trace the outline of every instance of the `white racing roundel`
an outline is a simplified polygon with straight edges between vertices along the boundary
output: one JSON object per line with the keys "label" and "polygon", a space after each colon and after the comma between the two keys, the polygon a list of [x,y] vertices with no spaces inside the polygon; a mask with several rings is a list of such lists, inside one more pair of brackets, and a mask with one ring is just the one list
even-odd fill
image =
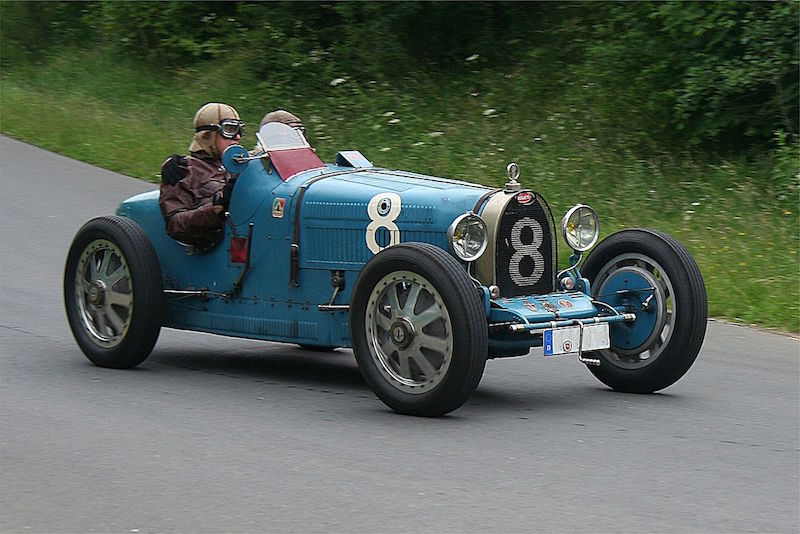
{"label": "white racing roundel", "polygon": [[[396,193],[388,193],[380,193],[372,197],[369,202],[367,210],[371,221],[366,230],[366,246],[375,254],[388,247],[400,243],[400,231],[395,221],[400,214],[402,208],[400,196]],[[377,241],[377,233],[380,228],[387,228],[389,235],[389,243],[382,247]]]}

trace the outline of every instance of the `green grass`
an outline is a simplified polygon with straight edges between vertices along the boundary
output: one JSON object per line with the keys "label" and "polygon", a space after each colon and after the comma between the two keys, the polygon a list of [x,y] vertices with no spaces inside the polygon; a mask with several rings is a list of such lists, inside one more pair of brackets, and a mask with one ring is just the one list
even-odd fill
{"label": "green grass", "polygon": [[[799,230],[796,178],[777,180],[771,157],[726,160],[710,155],[641,155],[618,147],[615,132],[606,132],[589,114],[570,106],[556,96],[544,101],[525,80],[490,71],[409,83],[350,79],[334,88],[325,81],[312,89],[279,87],[241,75],[235,61],[210,66],[202,76],[194,69],[165,74],[89,53],[59,57],[47,64],[6,70],[0,79],[0,130],[6,134],[56,152],[132,176],[156,182],[161,161],[171,152],[185,153],[191,137],[191,120],[196,109],[206,101],[223,101],[234,105],[249,124],[257,124],[264,112],[278,108],[290,109],[304,119],[311,139],[323,159],[330,160],[338,150],[359,149],[376,164],[502,186],[508,161],[520,163],[522,183],[544,194],[557,218],[577,201],[589,204],[599,212],[602,236],[627,227],[649,227],[665,231],[685,243],[699,264],[708,290],[710,316],[793,332],[800,331]],[[569,254],[562,244],[562,264]],[[252,133],[244,144],[253,143]]]}

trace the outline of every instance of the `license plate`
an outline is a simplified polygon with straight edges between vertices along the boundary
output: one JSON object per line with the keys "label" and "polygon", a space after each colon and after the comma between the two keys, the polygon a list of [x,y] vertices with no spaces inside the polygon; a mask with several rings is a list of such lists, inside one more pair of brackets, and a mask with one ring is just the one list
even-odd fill
{"label": "license plate", "polygon": [[[580,327],[574,326],[557,328],[544,330],[543,341],[544,356],[550,356],[574,353],[578,353],[578,345],[581,338]],[[610,344],[608,323],[601,323],[583,326],[582,351],[588,351],[608,348]]]}

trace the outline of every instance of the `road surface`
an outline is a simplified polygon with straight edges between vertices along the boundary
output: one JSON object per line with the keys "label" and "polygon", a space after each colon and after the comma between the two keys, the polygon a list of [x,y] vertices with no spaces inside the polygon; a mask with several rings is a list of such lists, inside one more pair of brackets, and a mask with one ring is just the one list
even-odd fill
{"label": "road surface", "polygon": [[90,217],[112,213],[120,199],[155,187],[0,136],[0,532],[657,532],[798,532],[800,448],[798,339],[712,321],[699,360],[682,380],[658,395],[627,395],[609,391],[572,357],[550,360],[535,356],[488,362],[484,378],[471,401],[449,416],[433,420],[399,416],[388,410],[363,383],[350,350],[320,355],[291,346],[164,330],[150,358],[136,370],[119,371],[97,368],[85,359],[70,335],[63,310],[61,280],[67,249],[77,229]]}

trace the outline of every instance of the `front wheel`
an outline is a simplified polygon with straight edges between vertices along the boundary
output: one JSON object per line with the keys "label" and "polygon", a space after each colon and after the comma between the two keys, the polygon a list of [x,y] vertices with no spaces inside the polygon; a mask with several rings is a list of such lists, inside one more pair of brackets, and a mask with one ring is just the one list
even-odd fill
{"label": "front wheel", "polygon": [[439,248],[423,243],[407,243],[390,247],[375,256],[366,265],[356,283],[351,301],[350,328],[354,352],[360,369],[367,383],[384,403],[399,413],[421,416],[441,416],[461,406],[475,390],[483,374],[488,348],[487,320],[477,290],[462,266],[451,256]]}
{"label": "front wheel", "polygon": [[64,275],[64,298],[69,325],[78,344],[89,360],[101,367],[120,368],[134,367],[147,358],[156,342],[160,331],[160,316],[162,297],[162,281],[159,263],[149,239],[139,225],[126,217],[98,217],[85,224],[78,232],[69,250]]}
{"label": "front wheel", "polygon": [[631,229],[619,232],[606,238],[592,251],[581,270],[582,274],[590,280],[594,299],[636,314],[637,318],[633,323],[615,323],[610,326],[611,349],[593,352],[590,357],[599,359],[602,365],[590,367],[591,372],[602,382],[615,390],[638,393],[650,393],[670,386],[682,377],[694,362],[703,342],[707,320],[707,300],[705,286],[697,264],[683,245],[665,234],[652,230]]}

